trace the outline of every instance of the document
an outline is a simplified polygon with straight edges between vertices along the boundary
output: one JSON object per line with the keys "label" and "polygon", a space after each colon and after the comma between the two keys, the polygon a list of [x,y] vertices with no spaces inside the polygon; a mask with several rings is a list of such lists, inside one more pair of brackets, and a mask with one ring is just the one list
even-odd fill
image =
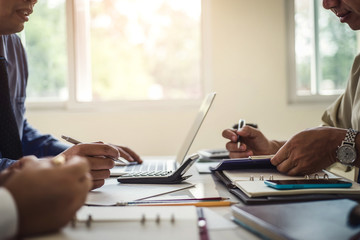
{"label": "document", "polygon": [[114,205],[119,202],[126,202],[145,199],[170,193],[194,187],[194,184],[187,183],[183,183],[174,185],[152,184],[122,184],[117,182],[116,178],[107,179],[105,185],[100,188],[91,191],[88,195],[85,203],[88,205],[103,205],[107,206]]}

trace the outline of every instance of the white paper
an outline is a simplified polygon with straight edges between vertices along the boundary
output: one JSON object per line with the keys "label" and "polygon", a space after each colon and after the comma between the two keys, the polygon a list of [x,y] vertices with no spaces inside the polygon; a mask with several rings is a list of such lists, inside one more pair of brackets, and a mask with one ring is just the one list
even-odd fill
{"label": "white paper", "polygon": [[111,205],[115,204],[119,202],[125,202],[138,200],[161,195],[189,188],[194,187],[194,185],[189,183],[173,184],[170,185],[166,184],[124,184],[118,183],[116,178],[110,178],[106,180],[105,185],[98,189],[96,189],[90,192],[87,197],[86,204],[93,205]]}
{"label": "white paper", "polygon": [[170,207],[158,206],[132,206],[122,207],[118,206],[114,207],[92,207],[84,206],[77,212],[76,216],[78,221],[87,221],[90,214],[92,221],[136,221],[140,222],[143,217],[145,221],[156,221],[157,218],[161,221],[171,221],[172,219],[176,222],[180,220],[192,220],[196,226],[197,218],[196,207],[192,206],[183,206],[179,207],[175,206]]}

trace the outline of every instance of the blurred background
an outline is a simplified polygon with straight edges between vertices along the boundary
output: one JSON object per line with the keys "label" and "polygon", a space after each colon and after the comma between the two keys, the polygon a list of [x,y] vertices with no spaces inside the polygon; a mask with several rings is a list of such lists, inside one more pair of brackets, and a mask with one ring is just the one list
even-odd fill
{"label": "blurred background", "polygon": [[242,118],[257,125],[269,139],[285,140],[297,132],[320,124],[322,113],[343,90],[358,46],[357,35],[346,26],[341,24],[334,15],[321,8],[321,1],[315,0],[145,0],[44,0],[38,2],[29,23],[20,35],[27,50],[30,69],[27,97],[27,117],[30,123],[44,133],[52,133],[56,138],[64,134],[83,141],[104,141],[128,146],[142,155],[175,155],[194,119],[203,97],[209,92],[217,91],[217,97],[189,153],[206,148],[224,148],[226,141],[221,135],[222,130],[230,127]]}

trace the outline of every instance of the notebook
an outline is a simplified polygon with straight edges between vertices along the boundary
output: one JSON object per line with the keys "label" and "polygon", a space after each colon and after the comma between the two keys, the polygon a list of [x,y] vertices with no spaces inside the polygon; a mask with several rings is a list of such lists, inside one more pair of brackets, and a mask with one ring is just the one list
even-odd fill
{"label": "notebook", "polygon": [[[111,171],[111,176],[120,176],[119,181],[129,177],[133,178],[138,177],[165,177],[172,174],[175,171],[182,166],[182,164],[187,162],[186,157],[191,146],[206,116],[214,100],[216,93],[214,92],[208,94],[203,101],[201,105],[198,113],[181,147],[176,156],[176,159],[170,159],[164,160],[164,159],[144,161],[142,164],[131,165],[125,166],[118,166],[114,167]],[[188,164],[192,164],[194,161],[192,162]]]}
{"label": "notebook", "polygon": [[196,207],[192,206],[152,207],[143,206],[119,207],[90,207],[84,206],[76,213],[76,217],[71,223],[71,227],[67,228],[61,232],[61,236],[53,239],[61,239],[65,238],[80,239],[148,239],[166,240],[174,239],[174,234],[182,237],[175,237],[176,239],[199,240],[198,216],[196,211]]}
{"label": "notebook", "polygon": [[[263,158],[256,157],[253,159],[243,159],[225,160],[220,163],[214,168],[212,168],[212,174],[218,178],[228,189],[233,194],[247,204],[257,204],[286,202],[305,201],[348,198],[351,199],[360,199],[360,186],[358,183],[352,182],[352,187],[347,189],[329,189],[309,189],[287,190],[276,190],[266,186],[264,180],[304,179],[304,176],[290,176],[280,173],[270,162],[270,158],[265,157]],[[339,179],[342,178],[328,171],[324,170],[322,171],[307,177],[312,178],[320,178]],[[233,170],[226,170],[228,169],[235,169]]]}
{"label": "notebook", "polygon": [[274,239],[278,240],[283,239],[305,239],[329,240],[348,239],[359,239],[360,225],[358,224],[359,216],[356,216],[354,209],[359,204],[351,200],[344,199],[340,200],[335,200],[319,201],[300,203],[294,203],[271,205],[249,206],[244,206],[236,205],[232,206],[233,220],[237,223],[263,238],[264,239]]}

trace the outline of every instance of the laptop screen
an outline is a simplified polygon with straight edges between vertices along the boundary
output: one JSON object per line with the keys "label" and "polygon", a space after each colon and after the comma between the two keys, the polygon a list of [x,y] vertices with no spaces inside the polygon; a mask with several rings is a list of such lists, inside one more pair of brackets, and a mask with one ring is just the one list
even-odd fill
{"label": "laptop screen", "polygon": [[216,95],[216,94],[217,93],[213,92],[208,94],[205,98],[202,103],[199,111],[183,143],[176,157],[176,163],[179,167],[185,158],[202,124],[213,102]]}

